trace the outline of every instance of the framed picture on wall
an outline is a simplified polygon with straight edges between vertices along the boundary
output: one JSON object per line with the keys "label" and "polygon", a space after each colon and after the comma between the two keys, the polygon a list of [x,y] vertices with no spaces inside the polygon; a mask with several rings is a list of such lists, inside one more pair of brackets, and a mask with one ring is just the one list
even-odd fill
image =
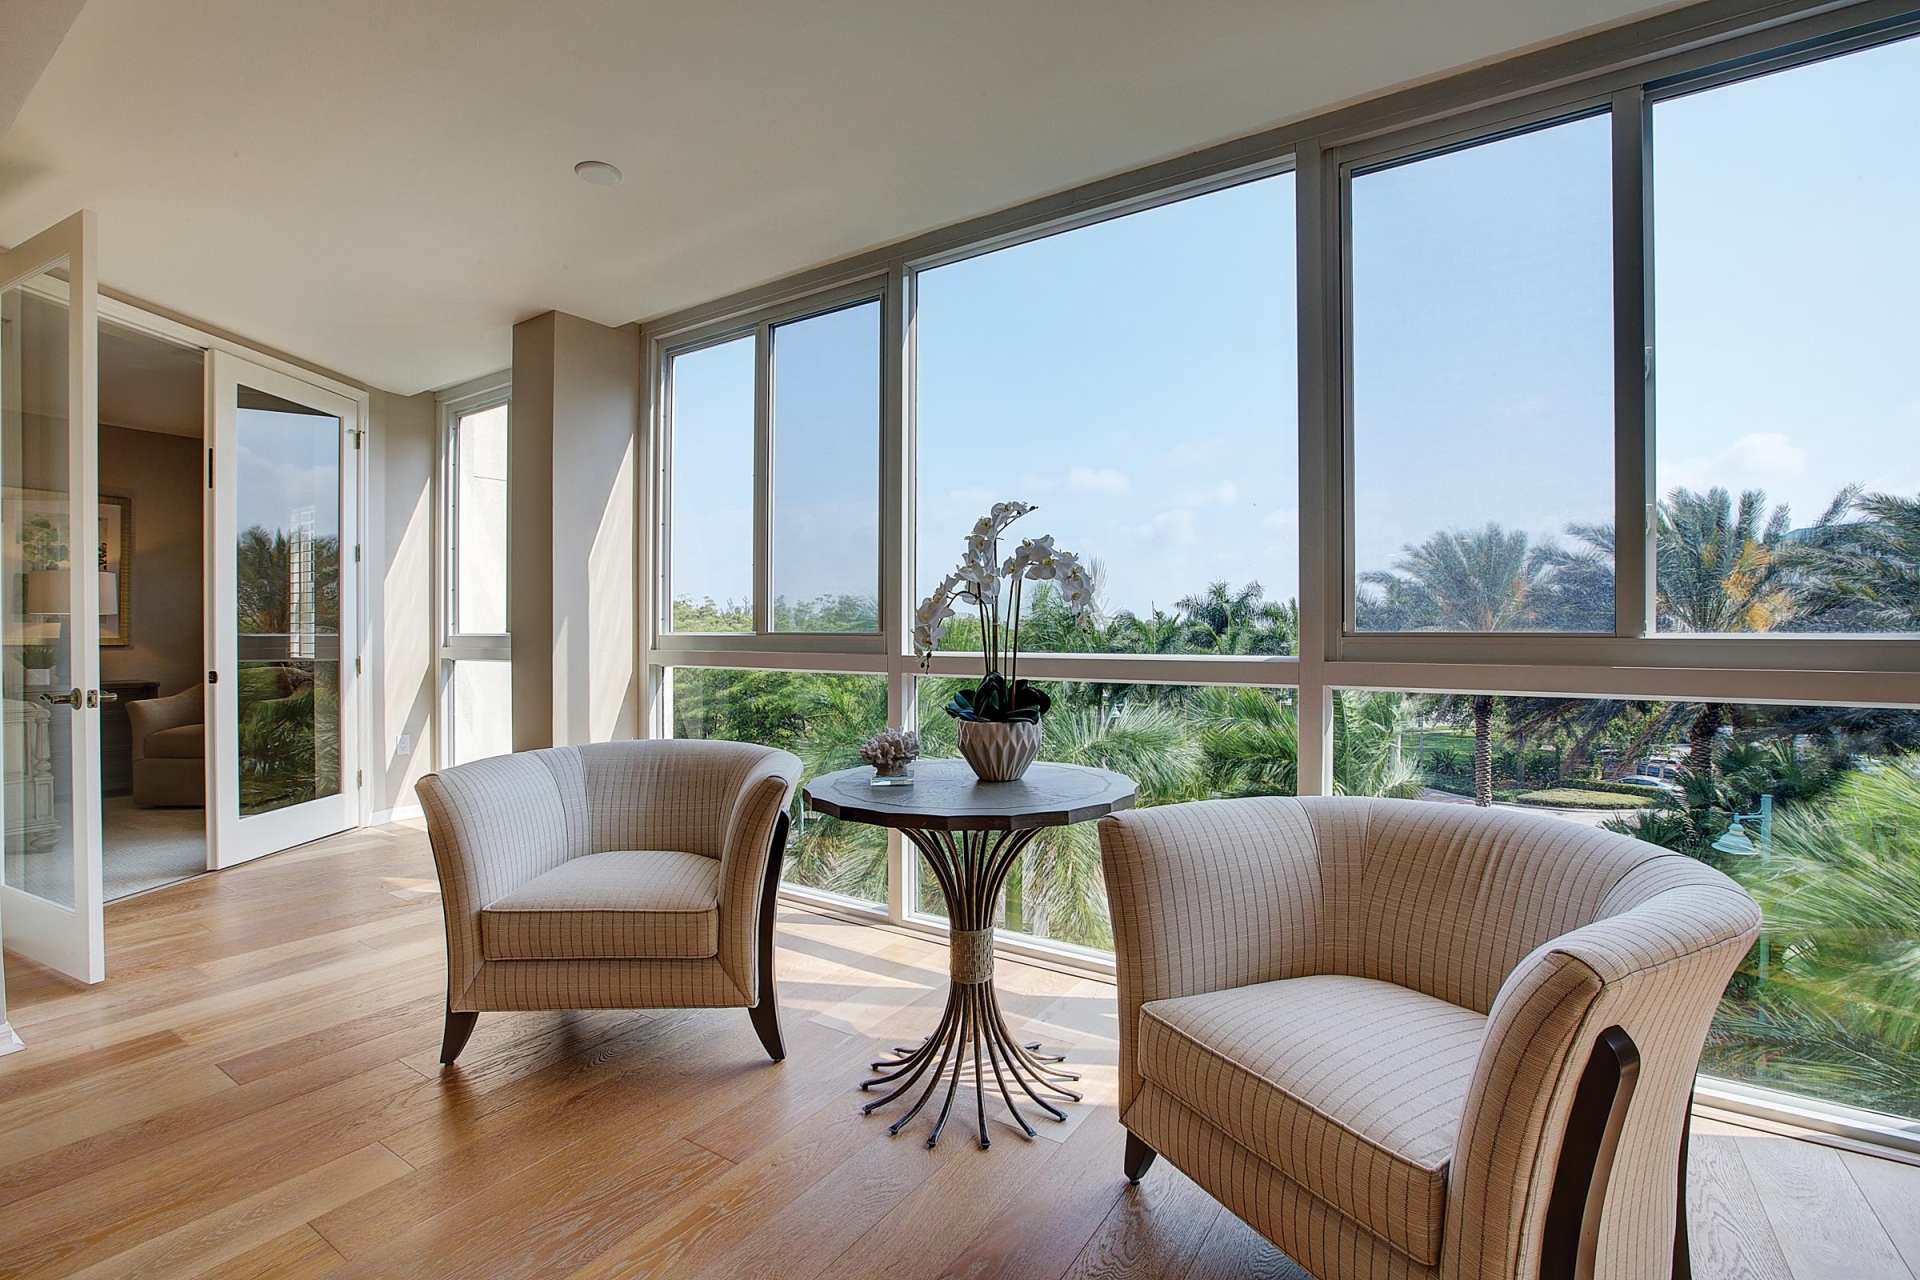
{"label": "framed picture on wall", "polygon": [[124,646],[130,644],[131,622],[131,584],[133,537],[132,499],[128,497],[101,495],[99,501],[97,553],[99,570],[100,642],[101,646]]}
{"label": "framed picture on wall", "polygon": [[[10,487],[5,490],[6,560],[9,573],[21,576],[26,583],[26,609],[35,612],[36,574],[47,571],[64,572],[72,569],[72,553],[92,551],[99,569],[100,645],[121,647],[131,643],[132,498],[104,495],[100,497],[93,540],[75,547],[71,538],[68,494]],[[63,610],[66,587],[61,578],[49,575],[46,591],[55,599],[41,603],[37,608]]]}

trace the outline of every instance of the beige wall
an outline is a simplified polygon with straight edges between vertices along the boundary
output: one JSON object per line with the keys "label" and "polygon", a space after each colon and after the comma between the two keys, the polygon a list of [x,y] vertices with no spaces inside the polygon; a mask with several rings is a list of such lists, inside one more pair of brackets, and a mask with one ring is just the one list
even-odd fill
{"label": "beige wall", "polygon": [[104,496],[123,496],[132,499],[133,550],[130,645],[101,647],[100,663],[102,680],[158,680],[163,697],[201,683],[204,673],[204,571],[202,442],[198,439],[102,425],[99,437],[99,492]]}
{"label": "beige wall", "polygon": [[632,737],[637,733],[636,489],[640,379],[638,326],[611,328],[552,311],[515,325],[510,503],[510,625],[513,635],[514,749]]}
{"label": "beige wall", "polygon": [[[413,787],[431,769],[437,644],[433,631],[433,474],[438,413],[431,393],[405,397],[374,391],[371,398],[367,549],[362,571],[367,573],[369,709],[366,773],[369,808],[377,822],[393,811],[408,812],[418,804]],[[411,738],[410,755],[398,754],[398,737]]]}

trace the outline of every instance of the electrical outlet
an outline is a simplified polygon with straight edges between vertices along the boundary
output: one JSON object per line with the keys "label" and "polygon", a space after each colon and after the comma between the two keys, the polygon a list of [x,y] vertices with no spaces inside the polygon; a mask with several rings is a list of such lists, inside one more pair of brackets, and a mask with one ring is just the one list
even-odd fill
{"label": "electrical outlet", "polygon": [[411,739],[410,735],[403,734],[398,737],[396,749],[397,756],[408,756],[411,752]]}

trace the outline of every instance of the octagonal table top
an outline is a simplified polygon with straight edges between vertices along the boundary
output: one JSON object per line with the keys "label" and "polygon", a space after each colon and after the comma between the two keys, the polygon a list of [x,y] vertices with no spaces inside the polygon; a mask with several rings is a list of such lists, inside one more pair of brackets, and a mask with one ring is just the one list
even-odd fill
{"label": "octagonal table top", "polygon": [[980,781],[964,760],[918,760],[913,786],[873,787],[871,765],[818,776],[803,788],[807,806],[821,814],[886,827],[932,830],[1020,830],[1092,820],[1134,805],[1138,795],[1137,783],[1123,775],[1102,769],[1047,762],[1034,762],[1020,781],[991,783]]}

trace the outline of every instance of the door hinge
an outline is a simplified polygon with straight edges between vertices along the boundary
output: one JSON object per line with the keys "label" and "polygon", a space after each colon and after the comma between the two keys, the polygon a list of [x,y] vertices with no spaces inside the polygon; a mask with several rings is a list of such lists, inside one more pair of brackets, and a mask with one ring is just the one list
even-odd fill
{"label": "door hinge", "polygon": [[362,439],[364,435],[364,429],[355,429],[351,432],[353,439],[354,447],[357,451],[362,448]]}
{"label": "door hinge", "polygon": [[356,675],[362,674],[362,658],[356,657],[354,664],[354,670]]}
{"label": "door hinge", "polygon": [[364,770],[356,770],[356,787],[364,786]]}
{"label": "door hinge", "polygon": [[207,485],[210,490],[214,487],[214,452],[212,448],[207,449]]}
{"label": "door hinge", "polygon": [[354,551],[354,561],[356,564],[361,562],[362,558],[362,548],[361,544],[355,544]]}

